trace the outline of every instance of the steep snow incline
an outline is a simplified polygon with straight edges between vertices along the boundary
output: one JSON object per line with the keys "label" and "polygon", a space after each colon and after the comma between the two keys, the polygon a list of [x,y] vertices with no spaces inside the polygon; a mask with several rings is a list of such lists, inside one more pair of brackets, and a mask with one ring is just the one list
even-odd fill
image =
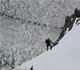
{"label": "steep snow incline", "polygon": [[73,29],[68,33],[63,37],[65,38],[62,38],[62,39],[57,46],[56,46],[51,50],[53,51],[48,50],[50,51],[44,53],[37,57],[21,65],[20,68],[25,69],[26,68],[30,68],[33,64],[34,70],[80,70],[80,24],[79,26],[75,25],[74,25]]}
{"label": "steep snow incline", "polygon": [[[76,8],[80,9],[80,1],[78,0],[0,0],[0,51],[4,51],[0,53],[1,57],[7,61],[11,64],[12,62],[12,54],[10,53],[15,53],[15,52],[17,48],[17,51],[15,55],[16,57],[17,55],[17,59],[14,57],[15,62],[13,66],[17,66],[35,57],[39,55],[45,51],[46,51],[45,47],[45,43],[44,42],[48,37],[54,42],[58,37],[62,29],[61,29],[65,23],[65,17],[68,16],[72,15],[74,13],[74,9]],[[4,57],[3,58],[3,54],[6,53]],[[8,59],[7,60],[7,56],[9,55]],[[11,50],[14,49],[16,49],[15,50]],[[4,66],[3,63],[2,65]]]}

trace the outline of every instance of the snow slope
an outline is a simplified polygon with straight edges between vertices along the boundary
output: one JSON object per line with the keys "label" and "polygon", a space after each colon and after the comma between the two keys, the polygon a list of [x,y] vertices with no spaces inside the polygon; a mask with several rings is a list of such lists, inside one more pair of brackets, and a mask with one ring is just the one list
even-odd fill
{"label": "snow slope", "polygon": [[[16,49],[17,49],[16,56],[18,57],[14,57],[15,62],[15,66],[17,66],[39,55],[45,51],[46,51],[45,46],[45,39],[49,38],[52,39],[53,42],[57,39],[62,29],[61,29],[65,23],[65,17],[69,15],[69,16],[73,14],[75,8],[79,8],[80,10],[80,1],[78,0],[0,0],[0,51],[4,51],[0,53],[1,56],[0,57],[4,59],[10,63],[11,65],[12,58],[12,54],[10,53],[15,53]],[[3,57],[2,54],[4,54],[4,52],[6,56]],[[7,58],[8,54],[9,56],[7,60]],[[15,49],[15,50],[11,50],[11,49]],[[6,46],[6,50],[5,48]]]}
{"label": "snow slope", "polygon": [[73,29],[64,36],[57,46],[56,46],[51,50],[53,51],[48,50],[50,51],[47,51],[39,56],[27,62],[26,62],[19,67],[20,68],[24,69],[27,68],[28,69],[33,65],[34,70],[80,70],[80,24],[79,26],[75,25],[74,25]]}

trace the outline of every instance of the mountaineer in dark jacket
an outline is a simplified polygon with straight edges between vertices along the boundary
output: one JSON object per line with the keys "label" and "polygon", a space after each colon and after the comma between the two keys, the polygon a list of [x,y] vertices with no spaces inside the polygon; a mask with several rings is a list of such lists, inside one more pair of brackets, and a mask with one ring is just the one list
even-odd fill
{"label": "mountaineer in dark jacket", "polygon": [[45,40],[47,50],[48,52],[49,46],[52,51],[52,47],[51,42],[53,45],[53,43],[49,38]]}

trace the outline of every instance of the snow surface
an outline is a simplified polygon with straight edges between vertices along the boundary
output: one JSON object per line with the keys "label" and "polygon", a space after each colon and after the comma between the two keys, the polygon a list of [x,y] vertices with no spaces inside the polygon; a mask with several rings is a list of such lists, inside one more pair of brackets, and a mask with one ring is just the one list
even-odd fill
{"label": "snow surface", "polygon": [[[60,29],[65,23],[65,17],[69,15],[69,16],[73,14],[75,8],[79,8],[80,10],[80,1],[78,0],[0,0],[0,52],[0,57],[7,61],[11,64],[12,62],[12,54],[14,54],[15,66],[17,66],[37,56],[42,53],[46,50],[45,48],[45,44],[44,42],[47,37],[51,38],[53,42],[57,39],[61,31],[61,29]],[[4,68],[4,63],[2,63],[2,64]],[[2,55],[4,54],[5,56]],[[5,57],[8,56],[10,57]],[[2,61],[1,59],[0,61]],[[4,15],[1,15],[2,14]]]}
{"label": "snow surface", "polygon": [[17,68],[27,69],[25,70],[29,69],[33,64],[33,68],[35,68],[32,70],[80,70],[80,25],[76,26],[78,25],[75,24],[71,31],[66,34],[62,39],[57,46],[56,46],[51,50],[47,51],[39,56],[38,56],[35,58],[29,61],[24,63],[19,67]]}
{"label": "snow surface", "polygon": [[[65,23],[65,17],[68,16],[72,15],[74,13],[74,9],[76,8],[80,9],[80,0],[0,0],[0,48],[0,57],[7,61],[11,64],[12,62],[12,53],[14,53],[16,52],[16,54],[13,54],[17,57],[14,57],[15,62],[15,66],[17,66],[35,57],[39,55],[45,51],[46,51],[45,46],[45,39],[49,38],[52,39],[53,42],[56,41],[56,40],[61,32],[62,29],[61,29]],[[2,54],[6,54],[5,55],[3,58]],[[8,58],[8,60],[6,56],[10,56]],[[11,49],[15,49],[15,50],[11,50]],[[16,48],[17,49],[17,53],[16,51]],[[5,14],[3,15],[1,15],[1,14]]]}

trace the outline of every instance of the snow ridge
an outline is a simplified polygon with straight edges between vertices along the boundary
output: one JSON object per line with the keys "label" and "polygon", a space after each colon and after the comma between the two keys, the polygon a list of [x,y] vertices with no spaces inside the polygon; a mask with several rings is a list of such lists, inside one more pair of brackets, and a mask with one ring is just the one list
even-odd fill
{"label": "snow ridge", "polygon": [[79,37],[80,39],[80,25],[77,26],[75,23],[71,31],[66,34],[62,39],[57,46],[52,49],[52,51],[50,51],[46,52],[35,58],[27,62],[26,62],[19,67],[23,68],[21,69],[30,68],[33,64],[34,70],[80,70],[80,59],[79,61],[80,57],[80,53],[79,55],[80,51],[80,42],[79,44],[80,40]]}

